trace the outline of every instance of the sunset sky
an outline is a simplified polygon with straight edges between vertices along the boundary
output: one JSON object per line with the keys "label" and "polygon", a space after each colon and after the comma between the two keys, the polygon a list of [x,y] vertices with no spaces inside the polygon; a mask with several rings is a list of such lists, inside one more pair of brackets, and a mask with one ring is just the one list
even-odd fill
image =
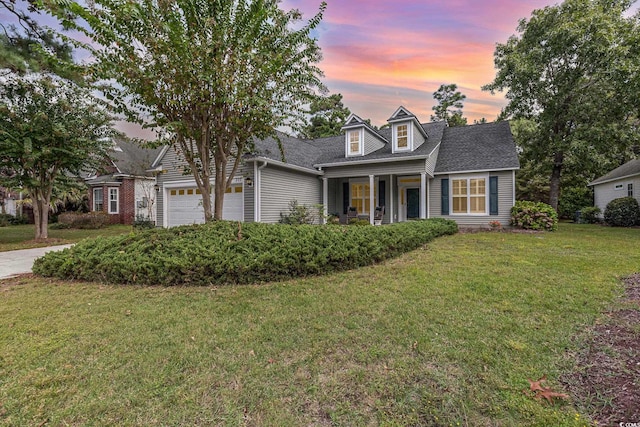
{"label": "sunset sky", "polygon": [[[375,125],[383,125],[400,104],[405,106],[423,122],[429,121],[434,103],[432,95],[442,83],[457,83],[459,91],[467,96],[463,111],[469,122],[483,117],[492,122],[506,103],[502,94],[492,95],[481,90],[481,86],[492,81],[495,75],[493,56],[496,43],[503,43],[514,33],[520,18],[528,18],[533,10],[558,3],[552,0],[410,0],[400,1],[378,0],[327,0],[328,6],[317,34],[324,58],[320,66],[325,72],[325,81],[331,93],[341,93],[346,106],[363,118],[370,118]],[[321,0],[284,0],[282,5],[284,9],[299,8],[307,19],[317,13]]]}

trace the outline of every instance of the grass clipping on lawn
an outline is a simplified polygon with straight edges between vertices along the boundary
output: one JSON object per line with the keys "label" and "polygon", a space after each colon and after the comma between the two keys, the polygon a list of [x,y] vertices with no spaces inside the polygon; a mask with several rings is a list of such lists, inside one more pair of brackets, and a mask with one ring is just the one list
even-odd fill
{"label": "grass clipping on lawn", "polygon": [[220,221],[208,224],[185,226],[168,229],[155,229],[107,238],[85,240],[62,252],[51,252],[36,261],[33,268],[34,273],[47,277],[88,280],[116,284],[181,285],[245,284],[321,274],[369,265],[417,248],[442,235],[453,234],[458,230],[455,222],[441,219],[431,219],[374,227],[263,224]]}

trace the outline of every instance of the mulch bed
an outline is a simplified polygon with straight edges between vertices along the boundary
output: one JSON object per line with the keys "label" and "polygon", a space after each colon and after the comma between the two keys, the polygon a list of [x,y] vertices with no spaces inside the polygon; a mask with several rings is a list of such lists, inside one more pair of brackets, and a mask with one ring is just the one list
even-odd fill
{"label": "mulch bed", "polygon": [[619,301],[616,308],[609,312],[593,327],[586,348],[576,356],[575,371],[561,379],[567,389],[574,399],[599,425],[618,426],[622,423],[640,423],[640,273],[624,279],[625,293]]}

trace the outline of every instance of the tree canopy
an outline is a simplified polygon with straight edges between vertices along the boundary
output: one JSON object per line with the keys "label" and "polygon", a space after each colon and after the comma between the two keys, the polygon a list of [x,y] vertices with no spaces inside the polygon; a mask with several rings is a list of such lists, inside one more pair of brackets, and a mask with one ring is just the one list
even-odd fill
{"label": "tree canopy", "polygon": [[93,98],[87,89],[83,89],[68,81],[50,75],[28,74],[23,76],[12,74],[3,77],[4,81],[0,88],[0,170],[7,171],[2,176],[2,186],[23,188],[32,200],[36,228],[35,239],[44,239],[48,238],[48,218],[49,206],[55,186],[66,181],[72,176],[79,176],[82,171],[97,165],[103,161],[111,144],[112,129],[110,116],[102,105]]}
{"label": "tree canopy", "polygon": [[463,126],[467,124],[467,119],[463,117],[462,113],[463,103],[466,98],[466,96],[457,90],[457,84],[442,84],[439,88],[433,95],[434,100],[438,101],[438,104],[432,107],[432,109],[435,113],[431,117],[431,121],[446,121],[448,126]]}
{"label": "tree canopy", "polygon": [[519,34],[511,36],[506,43],[497,45],[494,56],[497,74],[493,82],[482,88],[492,92],[505,91],[508,104],[503,111],[502,118],[525,118],[535,121],[535,132],[527,137],[525,151],[528,160],[536,164],[535,169],[548,171],[549,203],[558,210],[562,176],[566,172],[580,177],[581,185],[628,160],[632,154],[630,148],[638,139],[636,119],[640,100],[640,34],[637,16],[628,16],[632,0],[567,0],[559,5],[546,7],[533,12],[529,20],[522,19],[517,28]]}
{"label": "tree canopy", "polygon": [[302,134],[305,138],[317,138],[334,136],[340,134],[341,129],[351,112],[348,108],[344,106],[342,101],[343,97],[342,94],[333,94],[328,96],[319,96],[311,102],[309,112],[311,115],[307,124],[303,129]]}
{"label": "tree canopy", "polygon": [[[224,194],[240,164],[240,157],[252,148],[254,139],[274,135],[277,128],[286,126],[298,130],[305,117],[305,109],[319,91],[326,90],[320,80],[323,72],[315,65],[321,58],[321,52],[311,32],[320,22],[326,3],[321,4],[319,13],[304,24],[298,10],[282,11],[278,0],[97,0],[84,7],[72,2],[68,10],[88,24],[75,24],[75,28],[86,33],[98,47],[90,48],[97,61],[93,71],[96,78],[102,79],[103,89],[114,105],[132,121],[137,121],[160,131],[187,163],[202,194],[205,220],[221,219]],[[211,182],[215,183],[215,210],[211,211]]]}
{"label": "tree canopy", "polygon": [[[3,11],[14,18],[15,23],[0,22],[0,67],[14,73],[39,72],[50,72],[77,82],[81,82],[82,68],[74,63],[72,54],[73,48],[71,41],[53,29],[40,24],[37,18],[42,12],[40,3],[34,0],[19,2],[12,0],[0,0],[0,11]],[[61,14],[63,10],[51,1],[50,6],[56,13]]]}

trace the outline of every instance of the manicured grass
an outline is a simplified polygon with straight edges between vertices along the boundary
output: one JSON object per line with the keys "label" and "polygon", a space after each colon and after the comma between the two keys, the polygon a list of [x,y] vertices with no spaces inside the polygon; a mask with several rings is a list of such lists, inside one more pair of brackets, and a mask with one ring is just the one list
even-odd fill
{"label": "manicured grass", "polygon": [[65,244],[77,242],[88,237],[107,236],[118,235],[132,231],[132,226],[120,225],[113,225],[100,229],[91,230],[87,229],[49,229],[49,236],[50,242],[37,242],[33,241],[35,233],[34,225],[23,225],[0,227],[0,252],[14,250]]}
{"label": "manicured grass", "polygon": [[441,237],[423,248],[378,265],[321,277],[262,285],[186,288],[110,286],[27,277],[5,281],[0,294],[0,424],[17,425],[252,425],[264,426],[303,425],[583,426],[589,424],[588,414],[578,412],[579,402],[559,402],[552,406],[526,396],[527,379],[547,375],[554,390],[562,391],[557,378],[572,369],[572,354],[582,346],[578,336],[614,301],[622,288],[618,278],[640,269],[640,230],[561,224],[558,232],[541,234],[483,233]]}

